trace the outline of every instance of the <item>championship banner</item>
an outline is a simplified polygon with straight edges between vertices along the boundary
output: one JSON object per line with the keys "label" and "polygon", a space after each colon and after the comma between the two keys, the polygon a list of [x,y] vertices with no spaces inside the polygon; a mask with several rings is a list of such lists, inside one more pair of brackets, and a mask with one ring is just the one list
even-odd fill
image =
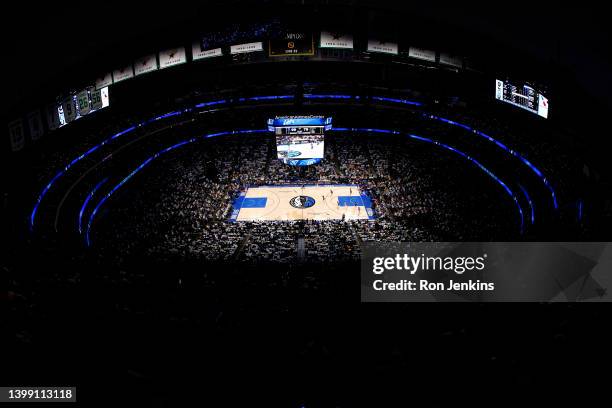
{"label": "championship banner", "polygon": [[286,32],[281,38],[271,39],[269,42],[269,57],[286,56],[310,56],[314,55],[314,41],[312,33],[300,32]]}
{"label": "championship banner", "polygon": [[413,47],[409,47],[409,57],[427,61],[434,62],[436,61],[436,58],[435,51]]}
{"label": "championship banner", "polygon": [[459,68],[462,68],[463,64],[462,58],[460,57],[451,55],[447,53],[440,53],[440,57],[439,61],[441,65],[442,64],[452,66]]}
{"label": "championship banner", "polygon": [[9,136],[11,144],[11,148],[13,152],[21,150],[25,145],[25,139],[24,134],[23,123],[22,119],[16,119],[8,124]]}
{"label": "championship banner", "polygon": [[209,49],[207,50],[202,49],[202,45],[199,41],[197,42],[193,42],[192,47],[192,60],[196,60],[214,57],[222,56],[222,49],[220,48]]}
{"label": "championship banner", "polygon": [[134,68],[135,76],[141,75],[153,71],[158,70],[157,60],[157,56],[154,54],[153,54],[137,59],[134,63]]}
{"label": "championship banner", "polygon": [[344,34],[335,32],[321,31],[320,48],[332,48],[349,49],[353,49],[353,36],[349,34]]}
{"label": "championship banner", "polygon": [[34,141],[38,140],[43,135],[44,131],[42,120],[41,112],[37,110],[29,113],[26,118],[27,123],[31,140]]}
{"label": "championship banner", "polygon": [[58,112],[57,105],[53,104],[51,104],[46,107],[45,112],[46,110],[46,117],[48,129],[52,131],[60,127],[59,117]]}
{"label": "championship banner", "polygon": [[398,43],[380,42],[382,41],[368,40],[368,46],[367,50],[370,52],[375,52],[388,54],[397,55],[398,53]]}
{"label": "championship banner", "polygon": [[233,54],[237,54],[254,52],[263,51],[263,43],[261,42],[255,42],[251,43],[247,43],[243,44],[233,45],[230,48],[230,53]]}
{"label": "championship banner", "polygon": [[109,92],[109,88],[107,87],[104,88],[100,90],[101,94],[100,97],[102,105],[102,109],[103,108],[110,106]]}
{"label": "championship banner", "polygon": [[548,103],[548,99],[541,94],[539,94],[538,103],[538,115],[543,117],[546,118],[548,117],[548,111],[549,107]]}
{"label": "championship banner", "polygon": [[113,81],[112,74],[113,73],[109,72],[103,76],[98,78],[95,83],[96,89],[99,89],[112,85]]}
{"label": "championship banner", "polygon": [[113,71],[113,83],[117,83],[122,81],[133,77],[134,73],[132,65],[131,64],[127,66]]}
{"label": "championship banner", "polygon": [[84,116],[90,113],[91,109],[89,97],[89,91],[86,89],[77,94],[77,101],[78,113],[80,116]]}
{"label": "championship banner", "polygon": [[165,69],[177,65],[182,64],[187,62],[185,48],[183,47],[177,47],[179,48],[170,49],[159,52],[159,63],[160,69]]}

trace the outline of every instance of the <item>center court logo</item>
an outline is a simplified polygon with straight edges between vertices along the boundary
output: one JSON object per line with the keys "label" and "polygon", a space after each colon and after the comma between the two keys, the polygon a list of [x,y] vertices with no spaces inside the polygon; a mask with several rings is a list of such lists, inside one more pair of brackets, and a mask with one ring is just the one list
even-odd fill
{"label": "center court logo", "polygon": [[289,202],[292,207],[297,208],[303,209],[304,208],[308,208],[312,207],[315,203],[315,199],[309,196],[304,196],[300,195],[302,196],[297,196],[292,198]]}

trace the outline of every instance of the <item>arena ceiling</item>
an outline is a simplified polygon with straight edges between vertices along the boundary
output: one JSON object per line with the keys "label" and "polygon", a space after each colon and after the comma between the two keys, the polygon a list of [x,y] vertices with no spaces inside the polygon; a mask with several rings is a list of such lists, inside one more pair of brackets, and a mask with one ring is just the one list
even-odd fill
{"label": "arena ceiling", "polygon": [[[3,25],[3,47],[7,58],[5,92],[11,107],[41,92],[54,92],[67,82],[101,60],[120,60],[126,56],[133,57],[134,50],[148,50],[171,44],[177,39],[196,38],[210,27],[255,16],[281,16],[299,20],[301,15],[315,16],[319,24],[349,24],[353,30],[365,29],[378,31],[390,36],[406,35],[419,37],[433,45],[442,44],[446,47],[473,55],[486,55],[497,67],[510,66],[523,79],[550,81],[561,75],[573,79],[604,107],[611,108],[612,79],[609,74],[612,70],[611,36],[605,13],[595,7],[550,6],[540,2],[523,2],[479,4],[432,2],[405,2],[378,0],[349,1],[345,0],[214,1],[207,0],[196,2],[173,2],[170,9],[161,3],[128,4],[121,2],[86,3],[56,2],[36,4],[34,13],[29,3],[12,4],[11,25]],[[521,61],[535,61],[527,66]]]}

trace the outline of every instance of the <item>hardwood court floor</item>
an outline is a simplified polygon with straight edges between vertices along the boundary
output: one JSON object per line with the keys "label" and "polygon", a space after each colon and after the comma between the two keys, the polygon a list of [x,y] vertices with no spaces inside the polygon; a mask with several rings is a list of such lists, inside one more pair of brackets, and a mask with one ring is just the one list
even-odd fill
{"label": "hardwood court floor", "polygon": [[[329,185],[321,186],[311,185],[297,186],[265,186],[248,188],[245,195],[245,203],[254,203],[253,206],[245,205],[241,206],[236,221],[271,220],[340,220],[344,214],[346,220],[359,219],[368,219],[368,214],[361,198],[359,188],[354,185]],[[294,199],[301,196],[309,197],[315,201],[310,207],[304,209],[304,203],[311,204],[311,200]],[[339,196],[343,202],[352,201],[354,205],[339,205]]]}

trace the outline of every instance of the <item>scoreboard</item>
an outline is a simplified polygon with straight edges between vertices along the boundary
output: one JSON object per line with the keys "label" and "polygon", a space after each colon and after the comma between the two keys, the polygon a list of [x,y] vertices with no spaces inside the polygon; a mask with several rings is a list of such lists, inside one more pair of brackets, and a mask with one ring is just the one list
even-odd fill
{"label": "scoreboard", "polygon": [[314,41],[312,32],[294,31],[287,31],[278,38],[272,39],[269,42],[269,57],[292,56],[310,56],[314,55]]}
{"label": "scoreboard", "polygon": [[495,95],[496,99],[513,105],[529,111],[547,119],[549,106],[547,98],[532,87],[527,84],[500,80],[496,80],[496,86]]}
{"label": "scoreboard", "polygon": [[313,164],[324,158],[324,135],[325,131],[331,129],[332,123],[332,117],[316,116],[279,116],[268,120],[268,130],[274,132],[276,137],[277,153],[277,158],[287,164],[296,165],[308,165]]}

